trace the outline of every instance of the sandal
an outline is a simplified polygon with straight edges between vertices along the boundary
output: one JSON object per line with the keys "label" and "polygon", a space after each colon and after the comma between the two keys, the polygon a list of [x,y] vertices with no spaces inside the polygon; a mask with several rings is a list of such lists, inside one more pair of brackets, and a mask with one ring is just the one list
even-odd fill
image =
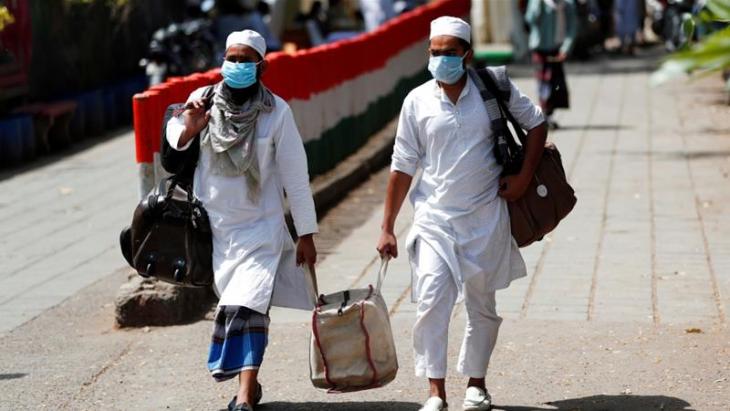
{"label": "sandal", "polygon": [[[235,395],[227,406],[228,411],[249,411],[249,407],[245,404],[237,404],[237,395]],[[254,398],[254,405],[258,405],[261,401],[263,394],[262,384],[258,383],[256,392]],[[245,408],[239,408],[243,406]]]}
{"label": "sandal", "polygon": [[261,401],[263,396],[263,389],[261,384],[259,383],[257,383],[257,388],[256,393],[254,397],[254,405],[258,405]]}

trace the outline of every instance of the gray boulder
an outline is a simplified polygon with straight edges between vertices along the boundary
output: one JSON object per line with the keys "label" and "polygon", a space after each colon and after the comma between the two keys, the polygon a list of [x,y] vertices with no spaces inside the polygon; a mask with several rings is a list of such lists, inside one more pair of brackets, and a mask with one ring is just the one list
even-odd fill
{"label": "gray boulder", "polygon": [[115,303],[115,314],[116,324],[120,327],[165,326],[189,323],[202,319],[216,301],[216,296],[211,288],[198,288],[180,287],[151,279],[146,279],[134,273],[129,276],[129,281],[119,289]]}

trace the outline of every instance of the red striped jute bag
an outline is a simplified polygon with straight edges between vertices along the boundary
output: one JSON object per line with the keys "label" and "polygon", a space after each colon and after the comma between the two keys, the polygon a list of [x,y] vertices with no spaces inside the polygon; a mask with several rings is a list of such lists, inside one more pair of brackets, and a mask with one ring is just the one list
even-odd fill
{"label": "red striped jute bag", "polygon": [[[369,284],[368,288],[347,290],[320,296],[313,311],[310,353],[310,375],[313,385],[318,388],[326,389],[330,392],[347,392],[363,390],[384,386],[395,378],[398,368],[396,352],[389,317],[389,312],[381,293],[382,284],[386,274],[388,259],[383,259],[380,266],[376,288]],[[316,279],[313,283],[316,293]]]}

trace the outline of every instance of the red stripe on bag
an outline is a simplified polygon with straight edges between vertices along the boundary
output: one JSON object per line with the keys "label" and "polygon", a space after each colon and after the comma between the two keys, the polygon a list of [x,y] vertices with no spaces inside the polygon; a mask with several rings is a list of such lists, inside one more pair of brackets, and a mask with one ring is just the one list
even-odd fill
{"label": "red stripe on bag", "polygon": [[329,374],[329,370],[324,352],[320,341],[317,323],[317,310],[316,307],[313,311],[312,324],[313,333],[315,338],[316,343],[323,361],[325,375],[325,379],[331,387],[335,387],[335,384],[331,380]]}
{"label": "red stripe on bag", "polygon": [[373,377],[370,386],[376,386],[377,384],[378,375],[372,358],[369,341],[370,341],[369,335],[364,323],[365,308],[364,304],[367,299],[369,299],[373,292],[373,288],[370,284],[370,292],[367,298],[360,303],[361,313],[361,317],[360,321],[362,330],[365,335],[365,343],[367,358],[369,364],[373,371]]}

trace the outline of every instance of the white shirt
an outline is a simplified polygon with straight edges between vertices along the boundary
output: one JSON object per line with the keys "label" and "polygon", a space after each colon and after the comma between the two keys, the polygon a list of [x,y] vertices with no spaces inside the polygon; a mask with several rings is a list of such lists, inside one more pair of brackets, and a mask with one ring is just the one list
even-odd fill
{"label": "white shirt", "polygon": [[[275,95],[275,107],[272,112],[259,114],[256,127],[257,153],[261,175],[261,195],[258,203],[253,203],[247,194],[247,183],[244,176],[228,177],[211,173],[210,158],[203,149],[194,176],[194,194],[203,204],[209,216],[213,235],[213,264],[216,290],[220,297],[219,305],[240,305],[262,313],[267,313],[270,305],[311,310],[315,298],[302,268],[296,266],[295,248],[284,219],[284,190],[287,196],[296,230],[299,236],[317,232],[316,214],[310,188],[305,151],[290,108],[284,100]],[[181,118],[172,117],[167,125],[167,139],[172,148],[176,148],[184,126]],[[202,97],[205,87],[191,93],[188,101]],[[187,149],[192,143],[188,143],[182,150]]]}
{"label": "white shirt", "polygon": [[[404,100],[397,131],[391,168],[413,176],[420,170],[410,197],[414,207],[414,223],[407,241],[407,247],[411,253],[411,264],[415,264],[415,240],[427,241],[448,264],[460,290],[463,282],[476,275],[487,276],[488,291],[504,288],[513,280],[526,274],[525,266],[516,243],[511,235],[509,217],[506,202],[497,195],[501,166],[497,164],[493,152],[494,142],[486,109],[475,84],[469,77],[457,103],[453,104],[433,79],[415,89]],[[524,129],[530,130],[545,121],[540,109],[511,82],[512,89],[508,108]]]}
{"label": "white shirt", "polygon": [[363,16],[366,31],[373,31],[386,22],[395,16],[395,12],[393,0],[360,0],[360,9]]}

